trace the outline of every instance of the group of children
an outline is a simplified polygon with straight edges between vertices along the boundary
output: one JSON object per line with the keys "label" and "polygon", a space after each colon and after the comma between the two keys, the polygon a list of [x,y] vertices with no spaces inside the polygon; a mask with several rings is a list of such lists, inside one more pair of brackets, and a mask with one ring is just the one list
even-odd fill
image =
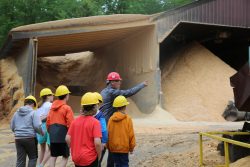
{"label": "group of children", "polygon": [[[112,105],[116,110],[107,123],[104,117],[102,111],[98,111],[103,101],[102,96],[96,92],[95,93],[89,92],[83,95],[80,102],[81,106],[80,115],[74,120],[74,114],[71,108],[67,103],[70,92],[66,86],[62,85],[56,89],[55,95],[47,88],[42,89],[40,93],[41,100],[41,104],[37,104],[35,97],[31,96],[25,97],[24,106],[19,108],[14,115],[11,121],[11,128],[15,136],[15,142],[17,153],[17,158],[16,167],[22,167],[26,166],[26,156],[28,155],[29,159],[28,164],[29,167],[35,167],[37,163],[38,153],[37,146],[37,142],[40,144],[41,148],[38,165],[40,167],[44,166],[49,159],[49,166],[54,167],[56,163],[57,157],[62,156],[61,165],[65,167],[68,161],[68,158],[71,152],[72,160],[76,167],[85,167],[83,166],[95,167],[99,166],[104,153],[103,150],[108,149],[112,156],[116,167],[127,167],[129,163],[128,152],[133,153],[135,145],[135,139],[132,121],[130,117],[126,113],[126,107],[129,103],[125,97],[120,95],[115,98]],[[50,147],[46,151],[46,144]],[[57,100],[53,100],[56,95]]]}

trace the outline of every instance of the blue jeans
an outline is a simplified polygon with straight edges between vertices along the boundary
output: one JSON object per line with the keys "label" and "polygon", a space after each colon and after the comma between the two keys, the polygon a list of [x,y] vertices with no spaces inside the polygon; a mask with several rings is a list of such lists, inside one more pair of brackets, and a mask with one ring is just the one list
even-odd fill
{"label": "blue jeans", "polygon": [[107,167],[114,167],[114,160],[112,155],[114,154],[109,151],[108,152],[108,156],[107,163]]}
{"label": "blue jeans", "polygon": [[113,158],[115,165],[115,167],[128,167],[129,165],[129,160],[128,153],[112,153]]}

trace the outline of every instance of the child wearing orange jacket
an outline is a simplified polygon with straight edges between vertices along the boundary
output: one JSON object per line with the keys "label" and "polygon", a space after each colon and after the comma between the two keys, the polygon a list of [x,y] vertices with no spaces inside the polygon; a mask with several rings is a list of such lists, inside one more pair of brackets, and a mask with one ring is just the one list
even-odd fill
{"label": "child wearing orange jacket", "polygon": [[123,96],[119,96],[117,97],[116,97],[113,103],[113,107],[116,108],[116,112],[112,115],[108,123],[108,140],[107,147],[112,154],[115,164],[116,167],[128,167],[129,165],[129,159],[128,152],[133,153],[133,152],[135,145],[135,138],[132,120],[126,113],[126,107],[129,103],[125,97]]}
{"label": "child wearing orange jacket", "polygon": [[59,98],[53,102],[48,115],[46,123],[47,127],[50,137],[50,148],[51,154],[50,163],[49,167],[55,167],[57,157],[62,156],[61,165],[62,167],[66,167],[68,160],[69,154],[69,149],[67,144],[66,143],[65,138],[68,130],[71,124],[74,119],[74,114],[70,106],[66,104],[69,99],[70,90],[64,85],[60,85],[56,90],[55,95]]}

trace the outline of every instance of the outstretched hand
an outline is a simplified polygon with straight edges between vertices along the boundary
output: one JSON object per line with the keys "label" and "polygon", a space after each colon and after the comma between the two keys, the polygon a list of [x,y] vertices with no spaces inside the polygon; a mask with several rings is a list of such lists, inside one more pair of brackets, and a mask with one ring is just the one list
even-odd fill
{"label": "outstretched hand", "polygon": [[143,84],[146,86],[148,86],[148,81],[144,81]]}

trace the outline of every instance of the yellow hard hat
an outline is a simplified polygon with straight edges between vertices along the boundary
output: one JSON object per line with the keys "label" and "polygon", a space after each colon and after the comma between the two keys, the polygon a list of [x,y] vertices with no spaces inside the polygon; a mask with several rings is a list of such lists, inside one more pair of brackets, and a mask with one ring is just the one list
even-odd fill
{"label": "yellow hard hat", "polygon": [[64,85],[61,85],[56,89],[55,96],[61,96],[71,93],[68,88]]}
{"label": "yellow hard hat", "polygon": [[117,96],[114,100],[113,105],[113,107],[117,108],[118,107],[122,107],[128,105],[129,103],[125,97],[120,95],[121,96]]}
{"label": "yellow hard hat", "polygon": [[96,92],[94,92],[95,95],[99,101],[103,102],[103,99],[100,93]]}
{"label": "yellow hard hat", "polygon": [[48,95],[54,95],[51,90],[52,89],[46,88],[45,88],[41,90],[40,93],[40,97],[42,97]]}
{"label": "yellow hard hat", "polygon": [[33,100],[35,103],[35,108],[34,106],[35,110],[37,106],[37,102],[35,97],[31,95],[28,96],[24,99],[27,100]]}
{"label": "yellow hard hat", "polygon": [[99,101],[95,94],[90,92],[88,92],[84,94],[81,99],[81,105],[92,105],[100,103],[99,102]]}

